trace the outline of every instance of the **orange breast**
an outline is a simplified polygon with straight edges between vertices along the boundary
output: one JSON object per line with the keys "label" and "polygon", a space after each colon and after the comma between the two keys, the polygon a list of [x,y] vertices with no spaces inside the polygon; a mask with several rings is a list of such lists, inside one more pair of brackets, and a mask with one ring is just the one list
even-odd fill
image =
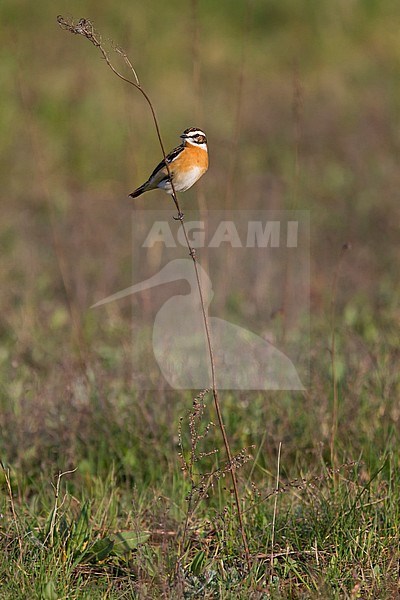
{"label": "orange breast", "polygon": [[200,148],[198,148],[188,145],[182,153],[178,157],[174,162],[173,165],[184,172],[193,169],[193,167],[198,167],[203,174],[208,168],[208,152]]}
{"label": "orange breast", "polygon": [[208,167],[208,154],[205,150],[193,147],[188,145],[172,163],[172,170],[174,185],[176,191],[185,191],[191,187],[206,171]]}

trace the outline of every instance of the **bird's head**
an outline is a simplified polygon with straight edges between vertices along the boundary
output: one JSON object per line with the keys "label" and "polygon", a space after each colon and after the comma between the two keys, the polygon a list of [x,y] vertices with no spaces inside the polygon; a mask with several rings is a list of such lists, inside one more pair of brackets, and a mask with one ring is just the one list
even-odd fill
{"label": "bird's head", "polygon": [[185,130],[180,136],[183,140],[185,144],[190,144],[201,148],[205,150],[207,149],[207,139],[205,133],[201,129],[194,127]]}

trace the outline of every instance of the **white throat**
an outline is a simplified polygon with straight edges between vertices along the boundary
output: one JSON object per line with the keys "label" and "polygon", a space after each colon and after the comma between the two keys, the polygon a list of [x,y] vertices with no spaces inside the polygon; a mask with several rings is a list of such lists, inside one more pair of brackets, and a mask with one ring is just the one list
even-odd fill
{"label": "white throat", "polygon": [[203,150],[207,152],[207,144],[205,143],[197,143],[193,142],[188,139],[187,138],[186,143],[192,146]]}

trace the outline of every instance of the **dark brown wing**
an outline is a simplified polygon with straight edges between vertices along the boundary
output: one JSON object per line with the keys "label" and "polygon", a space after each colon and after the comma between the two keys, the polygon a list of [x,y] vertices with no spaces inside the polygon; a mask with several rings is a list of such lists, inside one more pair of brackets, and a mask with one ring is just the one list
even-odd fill
{"label": "dark brown wing", "polygon": [[[166,167],[166,162],[169,164],[175,160],[183,150],[184,149],[184,145],[182,144],[180,145],[174,149],[167,155],[166,160],[162,160],[155,168],[151,175],[150,174],[149,180],[151,180],[157,173],[159,171],[165,167]],[[167,177],[164,178],[167,179]]]}

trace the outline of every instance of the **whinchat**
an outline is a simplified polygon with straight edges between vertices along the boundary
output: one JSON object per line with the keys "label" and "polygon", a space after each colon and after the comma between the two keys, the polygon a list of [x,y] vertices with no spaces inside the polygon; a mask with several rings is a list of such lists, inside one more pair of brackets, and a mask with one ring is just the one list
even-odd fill
{"label": "whinchat", "polygon": [[[130,194],[131,198],[136,198],[144,192],[158,188],[165,190],[167,193],[172,194],[174,189],[177,192],[182,192],[187,190],[195,184],[199,179],[208,169],[208,158],[207,139],[205,133],[197,128],[193,127],[185,130],[180,137],[184,140],[182,143],[168,154],[165,159],[158,164],[150,176],[147,181]],[[168,173],[167,164],[169,168],[170,174]],[[171,184],[171,179],[173,183],[173,188]]]}

